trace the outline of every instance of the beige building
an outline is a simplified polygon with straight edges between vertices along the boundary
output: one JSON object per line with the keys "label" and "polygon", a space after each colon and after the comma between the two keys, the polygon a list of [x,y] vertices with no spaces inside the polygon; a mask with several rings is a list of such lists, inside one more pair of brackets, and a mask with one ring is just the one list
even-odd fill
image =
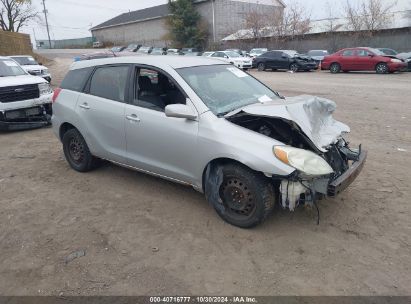
{"label": "beige building", "polygon": [[[123,14],[113,18],[91,29],[93,36],[98,40],[106,43],[123,44],[135,43],[144,44],[161,47],[167,44],[166,38],[168,31],[166,19],[170,14],[168,4],[165,4]],[[270,11],[274,12],[279,10],[282,12],[285,7],[284,3],[280,0],[194,0],[195,6],[198,11],[209,26],[209,32],[210,42],[219,42],[223,38],[244,27],[244,19],[246,14],[252,11],[262,12],[266,13]]]}

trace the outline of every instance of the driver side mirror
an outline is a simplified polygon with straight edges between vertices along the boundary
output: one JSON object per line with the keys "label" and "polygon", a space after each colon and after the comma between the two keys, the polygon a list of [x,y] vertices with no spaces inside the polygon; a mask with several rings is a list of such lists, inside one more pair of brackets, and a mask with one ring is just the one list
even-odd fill
{"label": "driver side mirror", "polygon": [[190,107],[186,105],[180,104],[172,104],[165,107],[165,114],[167,117],[176,118],[181,118],[191,120],[196,120],[198,116],[196,112]]}
{"label": "driver side mirror", "polygon": [[225,59],[229,59],[229,56],[225,55],[224,57]]}

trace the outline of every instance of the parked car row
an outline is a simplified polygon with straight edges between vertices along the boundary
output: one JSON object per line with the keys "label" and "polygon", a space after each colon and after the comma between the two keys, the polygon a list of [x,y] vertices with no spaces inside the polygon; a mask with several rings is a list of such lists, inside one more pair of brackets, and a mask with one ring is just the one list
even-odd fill
{"label": "parked car row", "polygon": [[411,53],[405,53],[399,54],[395,50],[388,48],[370,48],[366,47],[358,48],[347,48],[331,54],[326,50],[310,50],[305,54],[301,54],[294,50],[269,50],[266,48],[253,48],[249,52],[239,49],[227,49],[224,51],[210,51],[200,52],[200,50],[193,48],[172,49],[148,47],[137,44],[131,44],[128,46],[119,46],[113,47],[110,51],[91,54],[87,54],[76,59],[81,60],[122,56],[127,56],[135,54],[146,55],[201,56],[215,58],[228,62],[239,68],[246,70],[256,68],[260,71],[270,70],[274,71],[279,70],[289,70],[293,72],[304,71],[311,71],[319,69],[328,70],[333,73],[356,71],[375,71],[380,74],[391,73],[402,71],[411,70]]}

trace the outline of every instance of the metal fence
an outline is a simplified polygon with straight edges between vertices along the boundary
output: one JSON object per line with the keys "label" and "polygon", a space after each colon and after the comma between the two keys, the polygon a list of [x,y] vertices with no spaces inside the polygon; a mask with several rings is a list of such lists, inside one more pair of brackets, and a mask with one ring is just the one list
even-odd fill
{"label": "metal fence", "polygon": [[257,47],[264,47],[270,49],[289,49],[296,50],[302,53],[312,50],[326,50],[333,52],[343,48],[354,47],[386,47],[394,49],[400,52],[407,52],[411,51],[411,27],[397,29],[383,30],[371,33],[367,32],[336,32],[313,34],[279,40],[274,37],[258,39],[252,39],[229,41],[223,43],[220,47],[225,48],[238,48],[248,50]]}

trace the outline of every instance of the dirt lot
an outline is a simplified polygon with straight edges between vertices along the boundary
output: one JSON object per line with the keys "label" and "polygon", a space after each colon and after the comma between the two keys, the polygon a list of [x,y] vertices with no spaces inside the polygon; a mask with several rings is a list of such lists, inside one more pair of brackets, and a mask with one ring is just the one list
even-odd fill
{"label": "dirt lot", "polygon": [[[89,174],[79,174],[70,169],[63,157],[61,146],[50,129],[0,134],[0,295],[122,295],[187,294],[312,295],[410,295],[411,289],[411,172],[411,74],[380,75],[361,73],[331,75],[327,73],[254,72],[257,77],[285,95],[314,94],[335,100],[339,107],[335,117],[351,125],[352,133],[349,139],[354,144],[362,143],[369,151],[369,160],[363,172],[354,184],[338,198],[320,202],[321,224],[317,227],[315,211],[300,209],[295,213],[279,210],[263,225],[253,230],[242,230],[224,223],[199,193],[191,189],[109,164]],[[71,60],[57,57],[52,69],[57,83]],[[86,255],[65,263],[65,257],[79,249],[85,250]]]}

